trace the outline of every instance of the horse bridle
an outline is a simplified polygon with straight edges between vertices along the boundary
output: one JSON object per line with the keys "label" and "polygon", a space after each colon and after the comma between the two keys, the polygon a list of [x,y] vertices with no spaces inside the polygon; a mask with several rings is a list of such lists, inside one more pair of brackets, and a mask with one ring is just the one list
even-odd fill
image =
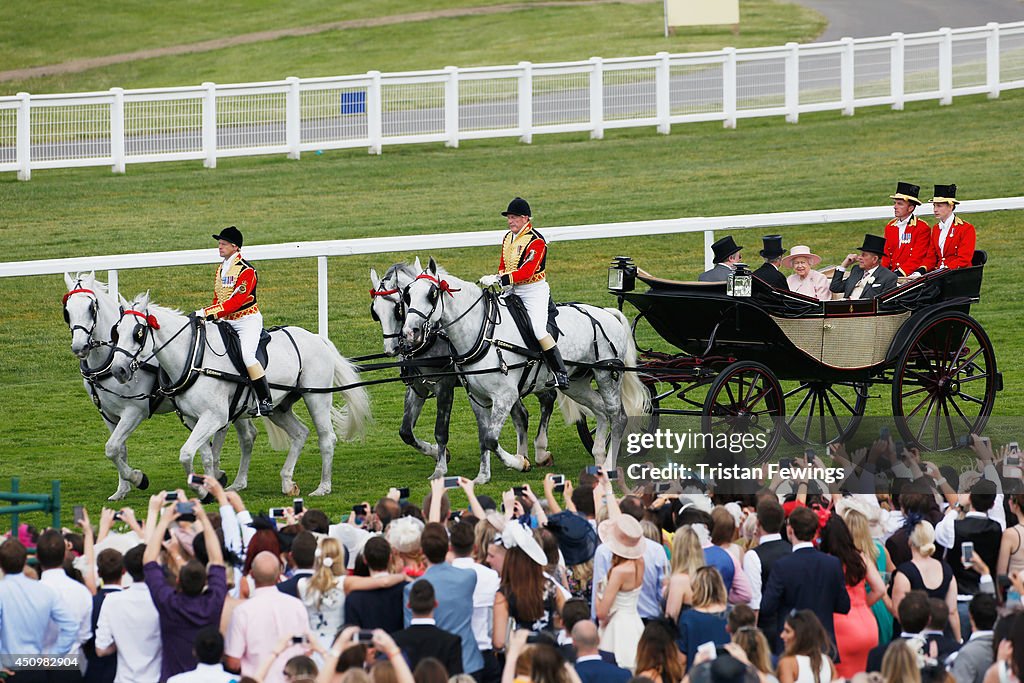
{"label": "horse bridle", "polygon": [[[159,324],[154,316],[132,309],[125,309],[121,307],[118,322],[111,328],[110,342],[113,347],[113,354],[122,353],[130,358],[129,366],[133,373],[143,364],[138,359],[144,348],[146,340],[151,329],[160,329]],[[137,323],[133,329],[131,337],[138,345],[137,351],[133,354],[118,345],[119,338],[118,327],[126,315],[132,315],[143,320],[145,324]]]}
{"label": "horse bridle", "polygon": [[[63,315],[65,322],[70,328],[72,334],[79,329],[85,332],[89,339],[89,347],[93,348],[104,344],[94,341],[92,337],[98,321],[98,298],[93,290],[81,287],[81,280],[75,283],[75,287],[67,292],[62,299]],[[71,325],[70,316],[66,305],[69,298],[74,295],[81,293],[90,295],[90,310],[92,314],[92,322],[91,327],[87,328],[82,325]]]}
{"label": "horse bridle", "polygon": [[[381,322],[380,318],[374,308],[372,299],[379,297],[383,298],[387,301],[394,304],[394,316],[397,321],[404,321],[405,315],[405,303],[401,295],[393,300],[392,296],[400,293],[399,288],[385,289],[383,279],[379,284],[378,288],[369,290],[371,301],[370,310],[371,318],[376,322]],[[398,338],[402,336],[400,332],[392,334],[383,334],[384,339]]]}
{"label": "horse bridle", "polygon": [[[447,281],[433,276],[425,272],[417,276],[403,291],[402,298],[405,304],[409,308],[407,314],[415,314],[424,319],[425,324],[431,320],[437,309],[438,304],[441,303],[443,313],[443,306],[444,308],[442,293],[447,293],[450,297],[454,298],[454,292],[462,291],[459,289],[452,289]],[[431,281],[431,287],[429,291],[428,298],[432,305],[429,313],[425,314],[415,308],[410,306],[411,301],[408,290],[411,285],[420,279]]]}

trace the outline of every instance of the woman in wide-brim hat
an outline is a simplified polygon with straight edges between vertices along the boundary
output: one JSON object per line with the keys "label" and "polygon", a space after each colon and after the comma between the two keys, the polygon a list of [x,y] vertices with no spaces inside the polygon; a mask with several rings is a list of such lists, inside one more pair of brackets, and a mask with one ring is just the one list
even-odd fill
{"label": "woman in wide-brim hat", "polygon": [[632,671],[635,665],[637,647],[645,627],[638,613],[638,601],[643,583],[645,565],[643,557],[646,543],[640,523],[632,517],[621,513],[615,508],[611,517],[600,524],[598,534],[601,540],[612,552],[611,566],[603,590],[599,588],[596,611],[600,625],[600,649],[615,653],[617,664]]}
{"label": "woman in wide-brim hat", "polygon": [[829,289],[830,281],[825,275],[814,269],[821,261],[821,257],[811,252],[810,248],[805,245],[797,245],[792,248],[789,254],[782,259],[782,267],[791,268],[795,271],[787,279],[790,290],[821,300],[831,300],[831,293]]}

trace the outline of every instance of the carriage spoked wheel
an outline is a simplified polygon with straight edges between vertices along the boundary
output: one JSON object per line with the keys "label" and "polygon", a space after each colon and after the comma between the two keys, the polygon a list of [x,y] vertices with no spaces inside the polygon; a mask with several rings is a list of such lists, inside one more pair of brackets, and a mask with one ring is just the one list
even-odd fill
{"label": "carriage spoked wheel", "polygon": [[749,434],[753,436],[753,446],[743,449],[748,464],[759,464],[765,462],[774,452],[782,435],[781,420],[785,413],[785,402],[781,385],[772,371],[765,365],[751,361],[739,361],[729,365],[716,377],[709,390],[704,404],[702,420],[702,432],[716,436],[714,443],[718,443],[717,435],[730,435],[730,444],[733,434]]}
{"label": "carriage spoked wheel", "polygon": [[822,446],[830,443],[845,441],[856,432],[864,413],[868,395],[868,384],[863,382],[830,382],[814,380],[801,382],[795,387],[784,392],[787,409],[785,424],[787,428],[783,435],[787,441],[795,445]]}
{"label": "carriage spoked wheel", "polygon": [[938,451],[956,448],[960,439],[970,433],[980,433],[991,414],[999,379],[993,347],[987,335],[978,322],[966,314],[954,311],[945,313],[928,322],[911,339],[898,361],[892,383],[893,410],[897,428],[907,444],[928,451]]}
{"label": "carriage spoked wheel", "polygon": [[[653,432],[658,428],[659,418],[659,403],[662,396],[658,395],[656,383],[648,377],[644,376],[645,383],[644,385],[650,396],[651,413],[644,416],[627,416],[627,432]],[[585,414],[576,423],[577,432],[581,442],[588,454],[592,454],[596,429],[593,418]],[[634,455],[643,455],[647,453],[645,449]],[[620,445],[620,456],[624,455],[624,448]]]}

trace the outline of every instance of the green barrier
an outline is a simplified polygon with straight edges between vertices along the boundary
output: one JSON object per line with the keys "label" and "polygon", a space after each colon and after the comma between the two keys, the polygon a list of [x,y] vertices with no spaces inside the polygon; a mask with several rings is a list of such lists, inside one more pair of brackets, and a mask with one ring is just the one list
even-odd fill
{"label": "green barrier", "polygon": [[27,512],[43,512],[52,514],[52,528],[61,529],[60,514],[60,480],[51,480],[51,494],[31,494],[19,492],[19,477],[11,477],[11,492],[0,491],[0,500],[15,504],[0,507],[0,515],[7,514],[11,516],[11,524],[12,534],[16,537],[19,525],[19,514]]}

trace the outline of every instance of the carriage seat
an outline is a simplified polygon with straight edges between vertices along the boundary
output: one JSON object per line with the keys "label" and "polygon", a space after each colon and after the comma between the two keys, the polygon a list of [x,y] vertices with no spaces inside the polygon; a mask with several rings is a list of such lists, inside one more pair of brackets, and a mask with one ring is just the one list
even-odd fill
{"label": "carriage seat", "polygon": [[986,264],[988,256],[986,251],[982,250],[975,250],[975,251],[972,257],[971,266],[982,266]]}
{"label": "carriage seat", "polygon": [[668,279],[654,276],[640,268],[637,268],[637,277],[643,281],[651,285],[674,286],[720,287],[724,287],[726,283],[723,281],[715,282],[693,281],[684,281]]}

